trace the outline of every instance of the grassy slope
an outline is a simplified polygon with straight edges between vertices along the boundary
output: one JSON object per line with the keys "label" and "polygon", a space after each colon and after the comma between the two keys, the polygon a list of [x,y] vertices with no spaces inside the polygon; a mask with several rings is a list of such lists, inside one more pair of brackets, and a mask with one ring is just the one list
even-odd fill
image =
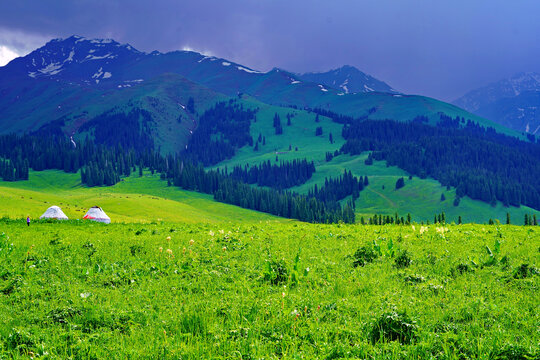
{"label": "grassy slope", "polygon": [[[538,290],[540,276],[528,273],[526,278],[514,277],[521,264],[539,265],[538,239],[540,229],[511,226],[450,226],[443,237],[432,225],[423,235],[408,226],[355,226],[290,223],[278,227],[267,224],[183,224],[173,223],[137,225],[78,223],[24,225],[0,220],[0,266],[3,270],[0,280],[0,350],[5,358],[66,358],[103,359],[109,358],[194,359],[334,359],[338,358],[381,359],[518,359],[517,353],[528,353],[531,359],[539,356],[538,309]],[[379,319],[385,319],[392,311],[405,312],[410,320],[393,315],[399,325],[413,330],[414,338],[410,344],[396,341],[370,342],[371,334]],[[382,255],[364,267],[353,267],[354,252],[362,246],[370,246],[374,240],[381,246]],[[282,283],[275,285],[265,279],[269,261],[282,259],[287,273]],[[405,268],[396,268],[396,258],[405,249],[413,263]],[[495,262],[487,254],[486,245],[494,251]],[[298,252],[297,273],[291,277]]]}
{"label": "grassy slope", "polygon": [[[372,167],[364,164],[367,153],[357,156],[341,155],[326,163],[325,156],[326,152],[333,152],[341,147],[345,141],[341,135],[341,126],[320,115],[320,123],[314,122],[315,114],[304,111],[267,105],[248,98],[243,104],[258,108],[257,121],[251,125],[251,134],[255,141],[261,132],[266,137],[266,146],[261,146],[257,153],[250,147],[245,147],[239,150],[233,158],[220,163],[217,167],[226,167],[231,168],[236,165],[255,164],[269,160],[273,163],[278,164],[275,160],[277,155],[278,161],[306,158],[315,162],[317,171],[309,182],[292,190],[304,193],[315,184],[322,185],[325,177],[336,177],[343,173],[344,169],[350,170],[356,175],[368,175],[371,185],[362,193],[356,203],[358,217],[362,216],[371,217],[374,213],[392,215],[397,212],[401,215],[411,214],[419,221],[432,221],[434,215],[444,211],[449,221],[456,221],[460,215],[463,221],[484,223],[490,219],[498,219],[502,222],[506,222],[506,212],[510,213],[511,219],[517,224],[522,224],[525,214],[536,214],[540,219],[540,212],[524,206],[506,208],[499,202],[495,208],[488,204],[466,197],[462,199],[458,207],[452,206],[455,195],[455,187],[448,190],[434,179],[421,179],[417,177],[410,181],[406,172],[396,167],[387,167],[385,162],[376,162]],[[273,126],[273,117],[276,112],[280,115],[283,126],[283,135],[276,135]],[[395,182],[401,176],[406,177],[406,187],[395,191]],[[295,113],[291,126],[286,126],[286,113]],[[323,127],[323,136],[314,136],[317,125]],[[328,135],[332,131],[334,143],[329,142]],[[441,193],[445,193],[446,201],[440,202]],[[290,143],[293,151],[288,151]],[[294,151],[297,145],[299,151]]]}
{"label": "grassy slope", "polygon": [[[523,224],[524,214],[536,214],[540,219],[540,212],[524,206],[505,208],[500,201],[496,207],[491,207],[489,204],[466,197],[462,198],[458,207],[453,206],[453,201],[455,197],[455,188],[448,190],[437,181],[433,179],[422,179],[415,177],[409,181],[408,173],[396,167],[387,167],[385,162],[375,162],[370,166],[365,165],[364,161],[367,157],[367,152],[359,156],[340,155],[330,162],[321,164],[311,180],[295,190],[303,192],[314,185],[323,183],[325,177],[335,176],[346,168],[352,171],[356,175],[368,175],[370,185],[361,193],[356,203],[357,216],[371,217],[374,213],[392,215],[396,212],[403,216],[410,212],[416,221],[433,221],[433,216],[444,211],[448,222],[455,221],[456,223],[460,215],[464,222],[471,222],[484,223],[490,219],[498,219],[502,222],[506,222],[506,212],[510,213],[512,221],[516,224]],[[405,177],[405,187],[395,191],[395,183],[399,177]],[[442,192],[446,198],[445,202],[440,201]]]}
{"label": "grassy slope", "polygon": [[[341,147],[344,143],[341,133],[342,125],[333,122],[328,118],[320,116],[320,123],[315,123],[315,114],[302,110],[267,105],[254,100],[250,99],[242,101],[247,106],[260,108],[257,114],[257,122],[252,123],[250,131],[255,142],[260,134],[266,137],[266,145],[259,144],[259,151],[255,152],[252,147],[247,146],[240,149],[234,157],[217,165],[221,167],[231,167],[235,165],[248,163],[252,165],[269,160],[275,162],[277,154],[278,160],[287,160],[307,158],[319,163],[325,159],[325,153],[329,151],[333,152]],[[280,116],[283,129],[283,135],[275,135],[275,130],[273,126],[273,117],[277,112]],[[315,130],[320,125],[323,129],[323,136],[315,136]],[[291,120],[291,126],[287,126],[287,116],[288,112],[295,115]],[[333,145],[329,141],[329,133],[333,134],[334,141]],[[288,151],[291,144],[292,150]],[[297,146],[299,151],[294,151]]]}
{"label": "grassy slope", "polygon": [[[71,136],[75,131],[75,138],[87,135],[77,133],[78,128],[87,121],[98,115],[111,110],[128,112],[135,108],[144,108],[152,114],[155,124],[152,134],[156,145],[161,147],[162,151],[175,153],[186,145],[191,130],[195,128],[195,117],[183,108],[192,96],[195,100],[196,111],[201,113],[218,101],[229,99],[228,97],[174,74],[163,74],[153,79],[122,89],[106,89],[58,83],[54,81],[28,81],[25,87],[20,87],[10,91],[0,99],[0,133],[21,132],[38,130],[44,124],[62,117],[66,119],[64,131]],[[183,121],[178,122],[179,115]]]}
{"label": "grassy slope", "polygon": [[1,200],[0,215],[15,218],[22,218],[28,215],[35,220],[50,206],[59,205],[70,219],[80,219],[91,206],[100,205],[114,222],[147,222],[159,220],[195,223],[202,221],[209,222],[238,220],[252,221],[267,220],[285,220],[265,214],[217,202],[210,196],[169,187],[155,175],[146,174],[141,178],[134,175],[114,186],[101,188],[88,188],[80,186],[80,176],[76,174],[68,174],[53,170],[40,172],[31,172],[29,181],[10,183],[0,182],[0,196]]}

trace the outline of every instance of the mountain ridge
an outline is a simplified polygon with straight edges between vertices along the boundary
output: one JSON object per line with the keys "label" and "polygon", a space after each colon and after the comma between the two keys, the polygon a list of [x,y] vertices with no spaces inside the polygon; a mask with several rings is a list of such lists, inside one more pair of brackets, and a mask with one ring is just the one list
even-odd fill
{"label": "mountain ridge", "polygon": [[[319,108],[354,117],[365,117],[373,119],[384,119],[391,118],[401,121],[409,121],[418,116],[425,116],[434,124],[438,121],[440,112],[452,117],[464,117],[485,126],[491,126],[502,132],[510,133],[507,129],[442,102],[426,97],[374,91],[345,94],[342,88],[338,89],[316,82],[307,81],[296,74],[282,69],[275,68],[267,72],[261,72],[225,59],[182,50],[165,53],[155,51],[148,53],[139,51],[128,44],[121,44],[111,39],[88,39],[75,35],[64,39],[55,39],[24,57],[15,59],[0,69],[0,110],[5,116],[0,121],[10,123],[2,127],[2,131],[30,131],[46,120],[53,121],[65,115],[70,101],[79,102],[82,111],[99,112],[96,108],[103,107],[102,112],[109,111],[113,104],[107,104],[107,98],[115,92],[136,87],[145,87],[144,83],[167,73],[176,74],[213,92],[230,97],[237,97],[241,94],[249,94],[261,102],[273,105],[300,108]],[[56,112],[40,113],[40,104],[57,108]],[[367,76],[354,67],[346,66],[339,69]],[[66,92],[71,93],[67,99],[58,95]],[[34,90],[36,86],[43,88],[43,94]],[[26,128],[21,119],[28,119]]]}
{"label": "mountain ridge", "polygon": [[297,74],[300,77],[306,80],[314,82],[318,82],[327,86],[333,87],[334,89],[343,91],[345,94],[354,93],[383,92],[388,93],[399,94],[399,92],[384,82],[373,77],[361,71],[355,67],[350,65],[343,65],[342,67],[321,72],[312,72]]}
{"label": "mountain ridge", "polygon": [[454,104],[474,113],[480,116],[488,118],[513,129],[532,134],[540,135],[540,74],[533,72],[522,72],[509,77],[470,91],[461,97],[453,101]]}

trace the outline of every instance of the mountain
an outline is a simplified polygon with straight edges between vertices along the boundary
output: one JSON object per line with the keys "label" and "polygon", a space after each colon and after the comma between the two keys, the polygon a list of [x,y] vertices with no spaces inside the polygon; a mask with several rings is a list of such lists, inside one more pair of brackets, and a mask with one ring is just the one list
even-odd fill
{"label": "mountain", "polygon": [[353,66],[346,65],[339,68],[325,72],[315,72],[300,74],[297,75],[303,80],[315,83],[322,84],[341,91],[346,94],[353,93],[359,93],[380,92],[397,94],[397,91],[384,82],[364,73]]}
{"label": "mountain", "polygon": [[[185,170],[184,159],[199,161],[209,169],[236,169],[237,175],[263,186],[272,186],[272,182],[254,175],[247,167],[260,166],[259,173],[273,171],[273,179],[288,179],[287,185],[297,184],[296,192],[308,196],[324,186],[326,190],[317,194],[331,211],[340,211],[332,201],[346,205],[350,200],[358,213],[372,214],[375,208],[384,213],[423,212],[422,219],[427,220],[442,207],[442,191],[450,200],[444,203],[444,212],[465,215],[480,211],[482,215],[504,212],[507,206],[522,205],[540,207],[538,153],[537,145],[498,133],[524,138],[519,133],[450,104],[429,98],[382,91],[350,92],[278,68],[261,72],[228,60],[187,51],[145,53],[113,40],[87,39],[73,35],[66,39],[55,39],[24,57],[16,59],[0,69],[0,133],[32,134],[20,139],[14,136],[2,136],[0,170],[3,180],[24,180],[30,170],[57,169],[81,173],[81,182],[91,187],[114,183],[136,166],[157,170],[172,185],[213,193],[217,200],[235,203],[244,196],[233,193],[247,191],[244,185],[227,186],[218,191],[215,187],[220,176],[197,169]],[[359,183],[350,173],[360,177],[369,175],[369,188],[361,194],[325,180],[344,174],[343,183]],[[360,84],[358,71],[345,67],[333,77],[341,86],[349,76],[351,86]],[[402,192],[393,188],[398,178],[416,176]],[[300,160],[312,162],[316,171],[311,178],[300,165]],[[58,141],[62,157],[54,157]],[[264,193],[258,192],[255,196],[260,200]],[[279,205],[272,213],[280,215]],[[165,156],[176,153],[176,160]]]}
{"label": "mountain", "polygon": [[510,128],[523,132],[540,135],[540,74],[536,73],[520,73],[510,78],[499,81],[471,91],[452,102],[456,105],[483,117],[490,119]]}
{"label": "mountain", "polygon": [[[438,121],[440,112],[453,117],[459,116],[508,133],[508,129],[466,112],[454,106],[426,97],[383,92],[353,93],[345,94],[343,89],[336,90],[330,86],[305,80],[296,74],[277,68],[267,72],[261,72],[231,61],[190,51],[158,52],[146,53],[138,51],[128,44],[121,44],[113,40],[88,39],[78,36],[73,36],[66,39],[55,39],[24,57],[15,59],[0,69],[0,126],[0,132],[35,130],[48,121],[52,121],[64,116],[73,117],[73,107],[87,119],[119,106],[110,100],[120,97],[125,102],[137,107],[127,98],[134,93],[147,93],[143,90],[123,92],[127,89],[144,89],[147,82],[169,73],[193,83],[213,94],[237,98],[239,94],[247,94],[267,104],[305,108],[321,108],[348,116],[407,121],[419,116],[425,116],[433,123]],[[343,76],[352,76],[350,80],[362,77],[361,73],[345,66]],[[185,104],[186,99],[171,99],[164,95],[159,101]],[[391,91],[386,87],[379,87],[370,82],[370,88]],[[172,116],[179,116],[179,111],[173,111]],[[361,84],[355,80],[351,85]],[[205,107],[213,102],[207,101]]]}

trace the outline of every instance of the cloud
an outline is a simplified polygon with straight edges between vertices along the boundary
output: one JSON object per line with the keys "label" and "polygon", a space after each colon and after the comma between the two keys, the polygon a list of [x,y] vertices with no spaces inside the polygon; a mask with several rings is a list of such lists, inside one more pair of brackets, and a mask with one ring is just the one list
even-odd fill
{"label": "cloud", "polygon": [[15,58],[20,56],[21,55],[17,53],[12,50],[6,46],[0,45],[0,66],[4,66],[5,65]]}
{"label": "cloud", "polygon": [[51,40],[51,35],[36,34],[28,31],[5,28],[6,27],[0,27],[0,47],[3,49],[2,52],[4,59],[14,54],[18,56],[24,56],[37,48],[43,46],[47,41]]}
{"label": "cloud", "polygon": [[51,39],[75,34],[87,37],[113,38],[120,42],[129,43],[143,52],[157,50],[163,52],[188,48],[199,50],[263,71],[278,67],[297,72],[328,70],[346,64],[352,65],[386,82],[401,91],[451,100],[476,87],[522,71],[539,71],[540,44],[537,40],[540,28],[537,16],[540,11],[540,2],[536,0],[522,0],[515,2],[504,0],[455,0],[451,2],[416,0],[401,1],[393,0],[219,0],[83,0],[71,1],[61,0],[21,1],[0,1],[0,44],[22,55]]}

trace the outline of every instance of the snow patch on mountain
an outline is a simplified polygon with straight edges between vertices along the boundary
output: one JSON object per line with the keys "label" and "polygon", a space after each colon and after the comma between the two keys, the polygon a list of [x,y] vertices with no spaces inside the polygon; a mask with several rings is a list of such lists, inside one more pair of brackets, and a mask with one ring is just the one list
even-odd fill
{"label": "snow patch on mountain", "polygon": [[243,71],[250,73],[254,73],[259,74],[262,72],[253,70],[240,66],[237,66],[237,69]]}
{"label": "snow patch on mountain", "polygon": [[224,66],[230,66],[231,64],[231,63],[223,61],[222,64]]}
{"label": "snow patch on mountain", "polygon": [[322,85],[320,84],[318,85],[321,91],[325,92],[329,91]]}
{"label": "snow patch on mountain", "polygon": [[208,60],[212,61],[216,60],[215,57],[211,56],[205,56],[196,62],[200,63],[208,59]]}
{"label": "snow patch on mountain", "polygon": [[102,67],[100,67],[98,71],[95,73],[94,74],[92,77],[93,78],[98,78],[103,75]]}
{"label": "snow patch on mountain", "polygon": [[64,64],[65,62],[69,62],[73,61],[73,56],[75,55],[75,51],[73,50],[71,50],[69,55],[68,58],[67,57],[65,61],[64,59]]}
{"label": "snow patch on mountain", "polygon": [[113,59],[117,57],[117,55],[113,55],[112,53],[106,53],[108,54],[101,56],[89,55],[88,54],[84,60],[99,60],[106,59],[108,58]]}
{"label": "snow patch on mountain", "polygon": [[62,72],[62,65],[64,64],[56,63],[50,63],[52,64],[48,64],[47,66],[43,68],[38,70],[40,73],[48,75],[53,75],[58,74],[61,70]]}

